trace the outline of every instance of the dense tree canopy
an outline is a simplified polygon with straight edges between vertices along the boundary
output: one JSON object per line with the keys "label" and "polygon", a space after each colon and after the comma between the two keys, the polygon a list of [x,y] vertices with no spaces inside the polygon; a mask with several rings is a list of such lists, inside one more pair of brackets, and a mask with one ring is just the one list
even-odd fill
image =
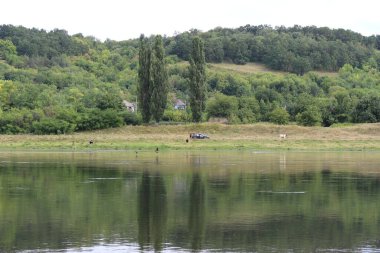
{"label": "dense tree canopy", "polygon": [[306,27],[296,26],[288,28],[282,26],[274,28],[270,26],[253,26],[247,25],[236,29],[218,28],[202,33],[196,30],[179,34],[172,38],[168,38],[168,50],[170,54],[175,54],[184,60],[188,59],[191,46],[190,39],[191,35],[195,33],[205,41],[205,56],[208,62],[214,62],[231,61],[237,64],[244,64],[248,62],[260,62],[265,64],[272,69],[288,71],[301,75],[311,70],[315,70],[336,71],[345,64],[349,64],[355,67],[362,67],[365,62],[374,54],[375,49],[380,50],[379,36],[366,37],[352,31],[341,29],[330,29],[326,27],[319,28],[314,26],[310,26]]}
{"label": "dense tree canopy", "polygon": [[[193,107],[206,108],[207,117],[226,117],[230,123],[251,123],[259,121],[269,121],[280,124],[295,122],[305,125],[318,125],[329,126],[340,123],[380,122],[380,52],[380,35],[367,37],[348,30],[311,27],[293,27],[245,26],[237,29],[217,28],[207,32],[193,30],[162,39],[164,48],[157,46],[157,52],[165,52],[156,66],[158,80],[166,80],[160,73],[163,60],[167,68],[167,96],[158,99],[163,120],[182,122],[190,121]],[[118,42],[110,40],[102,42],[92,37],[85,37],[80,34],[70,36],[66,31],[60,30],[47,31],[7,25],[1,25],[0,30],[0,133],[46,133],[53,134],[116,127],[126,124],[141,124],[143,111],[139,82],[139,70],[144,59],[139,56],[139,39]],[[239,64],[250,62],[262,63],[272,68],[296,73],[245,72],[224,69],[205,63],[204,91],[201,103],[191,104],[191,82],[195,80],[197,73],[189,68],[194,37],[199,37],[204,43],[204,59],[208,62],[229,62]],[[122,100],[134,102],[140,97],[136,113],[128,112],[123,106]],[[173,105],[178,98],[188,105],[184,111],[174,110]],[[335,73],[314,72],[309,70],[327,70]],[[159,98],[163,88],[157,88],[155,92]]]}

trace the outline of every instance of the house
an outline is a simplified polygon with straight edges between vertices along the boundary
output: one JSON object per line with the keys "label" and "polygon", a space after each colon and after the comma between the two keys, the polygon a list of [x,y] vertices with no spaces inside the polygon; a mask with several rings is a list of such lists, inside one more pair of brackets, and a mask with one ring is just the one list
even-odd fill
{"label": "house", "polygon": [[186,104],[181,100],[180,99],[176,99],[175,103],[174,104],[174,109],[179,110],[185,110],[186,108]]}
{"label": "house", "polygon": [[136,112],[137,110],[136,104],[130,102],[126,100],[123,100],[122,102],[124,107],[129,111],[132,112]]}

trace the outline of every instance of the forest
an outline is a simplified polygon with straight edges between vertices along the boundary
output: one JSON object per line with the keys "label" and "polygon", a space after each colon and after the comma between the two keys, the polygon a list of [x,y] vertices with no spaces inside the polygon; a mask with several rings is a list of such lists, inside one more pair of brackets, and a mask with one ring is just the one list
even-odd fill
{"label": "forest", "polygon": [[[175,110],[173,104],[177,98],[187,102],[191,99],[189,85],[191,78],[189,63],[193,37],[200,37],[204,44],[204,54],[206,61],[206,106],[201,120],[206,121],[212,118],[226,118],[230,124],[250,123],[265,121],[281,124],[295,123],[307,126],[320,125],[326,127],[339,123],[380,122],[380,35],[365,36],[349,30],[299,26],[274,28],[265,25],[255,26],[246,25],[235,29],[218,28],[205,32],[194,30],[163,38],[168,87],[166,107],[161,120],[162,123],[192,122],[190,106],[183,110]],[[107,40],[103,42],[93,37],[80,34],[70,35],[64,30],[57,29],[50,31],[5,25],[0,25],[0,134],[32,133],[37,134],[60,134],[130,125],[142,124],[142,114],[130,112],[123,106],[123,99],[134,103],[138,98],[139,39],[120,41]],[[245,73],[214,68],[220,63],[228,63],[240,65],[255,63],[263,64],[274,72]]]}

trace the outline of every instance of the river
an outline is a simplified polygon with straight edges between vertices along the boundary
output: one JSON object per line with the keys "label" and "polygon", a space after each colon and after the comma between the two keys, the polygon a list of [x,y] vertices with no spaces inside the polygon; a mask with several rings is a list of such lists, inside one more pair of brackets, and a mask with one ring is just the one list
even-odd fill
{"label": "river", "polygon": [[380,252],[380,152],[313,152],[199,151],[186,152],[182,151],[152,152],[78,152],[74,153],[24,152],[0,152],[0,252],[107,252],[111,251],[130,252],[359,252]]}

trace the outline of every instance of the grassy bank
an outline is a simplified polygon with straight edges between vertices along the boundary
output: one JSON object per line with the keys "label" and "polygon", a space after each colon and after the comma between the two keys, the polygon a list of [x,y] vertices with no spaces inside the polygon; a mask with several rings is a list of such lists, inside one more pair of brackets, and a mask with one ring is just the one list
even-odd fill
{"label": "grassy bank", "polygon": [[[360,124],[356,125],[325,128],[319,127],[302,127],[294,125],[283,126],[261,123],[250,125],[226,125],[214,123],[205,123],[201,124],[174,125],[166,126],[159,125],[147,126],[128,126],[120,128],[89,132],[77,133],[70,135],[0,135],[0,150],[75,150],[79,151],[86,150],[128,150],[132,151],[141,150],[153,151],[156,147],[160,149],[181,150],[221,150],[225,149],[284,150],[318,151],[323,150],[380,150],[380,124]],[[199,132],[208,134],[211,139],[186,141],[190,132]],[[287,139],[279,139],[280,134],[287,133]],[[89,144],[90,139],[94,140],[94,144]]]}

